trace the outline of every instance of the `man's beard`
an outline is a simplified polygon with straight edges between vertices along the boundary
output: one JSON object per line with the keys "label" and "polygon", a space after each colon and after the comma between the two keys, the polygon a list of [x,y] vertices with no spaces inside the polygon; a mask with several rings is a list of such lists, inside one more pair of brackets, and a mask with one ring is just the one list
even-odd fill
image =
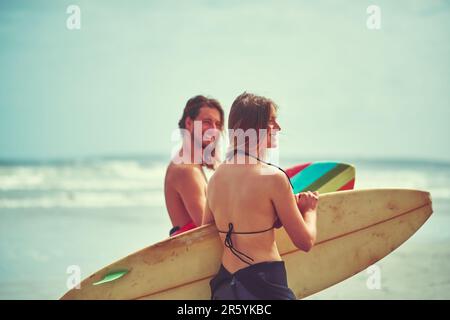
{"label": "man's beard", "polygon": [[215,140],[207,141],[209,142],[202,141],[202,165],[207,167],[207,168],[215,170],[215,169],[219,162],[219,158],[218,160],[217,157],[218,140],[214,139]]}

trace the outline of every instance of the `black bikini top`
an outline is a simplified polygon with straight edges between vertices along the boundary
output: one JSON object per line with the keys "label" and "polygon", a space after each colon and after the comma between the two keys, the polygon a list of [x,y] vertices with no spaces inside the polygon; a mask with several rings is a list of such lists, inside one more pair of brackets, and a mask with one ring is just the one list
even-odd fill
{"label": "black bikini top", "polygon": [[[243,262],[249,265],[253,264],[248,260],[255,261],[251,257],[236,249],[233,244],[231,237],[232,234],[252,234],[263,233],[271,230],[276,227],[278,228],[282,226],[278,219],[273,226],[267,229],[259,231],[247,232],[235,232],[233,223],[229,223],[228,227],[229,227],[228,231],[224,231],[218,230],[219,233],[224,233],[226,234],[224,243],[227,248],[229,248],[232,253],[239,259]],[[283,172],[286,176],[292,188],[293,186],[289,177],[285,171],[279,167],[273,164],[264,161],[260,159],[245,152],[239,150],[235,150],[235,152],[242,153],[250,157],[252,157],[259,161],[268,165],[273,166],[277,168]]]}

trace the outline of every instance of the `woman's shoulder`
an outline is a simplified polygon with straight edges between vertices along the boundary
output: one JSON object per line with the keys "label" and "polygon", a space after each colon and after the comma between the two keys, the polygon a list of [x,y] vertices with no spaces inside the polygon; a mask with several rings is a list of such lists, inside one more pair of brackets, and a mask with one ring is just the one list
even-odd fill
{"label": "woman's shoulder", "polygon": [[287,178],[285,173],[278,168],[270,165],[264,164],[264,165],[261,169],[261,178],[265,180],[265,185],[279,191],[285,191],[285,190],[290,188],[290,184],[288,178]]}
{"label": "woman's shoulder", "polygon": [[260,169],[259,169],[261,177],[262,176],[266,176],[270,179],[275,180],[280,180],[280,178],[282,178],[286,179],[286,177],[285,175],[279,168],[272,165],[262,163]]}
{"label": "woman's shoulder", "polygon": [[233,164],[221,164],[214,172],[211,176],[209,180],[208,185],[213,185],[218,182],[233,181],[238,181],[242,184],[244,178],[247,181],[252,180],[252,183],[261,184],[265,185],[268,183],[278,185],[276,184],[288,183],[287,179],[285,175],[282,171],[277,168],[273,166],[261,163],[260,165],[248,167],[244,171],[242,167],[237,168],[237,170],[233,170]]}

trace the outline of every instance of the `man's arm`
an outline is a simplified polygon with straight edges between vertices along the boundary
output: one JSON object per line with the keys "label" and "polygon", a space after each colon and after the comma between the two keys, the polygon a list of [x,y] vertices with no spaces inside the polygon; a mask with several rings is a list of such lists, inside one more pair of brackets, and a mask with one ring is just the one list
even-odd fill
{"label": "man's arm", "polygon": [[204,214],[206,202],[205,188],[204,185],[205,184],[203,175],[200,171],[190,168],[181,171],[178,178],[176,189],[179,194],[188,213],[192,220],[196,226],[200,226],[202,223],[202,218]]}

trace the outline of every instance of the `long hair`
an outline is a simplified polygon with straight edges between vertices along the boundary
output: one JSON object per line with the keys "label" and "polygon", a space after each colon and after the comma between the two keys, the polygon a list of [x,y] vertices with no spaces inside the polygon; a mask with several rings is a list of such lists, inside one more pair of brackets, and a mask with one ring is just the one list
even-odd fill
{"label": "long hair", "polygon": [[[269,125],[271,107],[274,107],[276,111],[279,107],[271,100],[267,98],[244,92],[235,99],[231,108],[228,120],[228,124],[230,143],[227,156],[235,155],[237,151],[241,151],[247,153],[251,152],[251,150],[259,145],[262,139],[266,138],[265,133]],[[252,142],[250,137],[245,136],[245,133],[249,131],[249,129],[256,133],[256,141]],[[256,143],[256,145],[251,144]]]}
{"label": "long hair", "polygon": [[[185,122],[188,117],[193,120],[196,119],[202,107],[207,107],[215,109],[219,112],[220,116],[220,120],[221,126],[219,129],[223,134],[224,126],[224,113],[223,109],[221,105],[217,100],[212,98],[208,98],[202,95],[198,95],[188,100],[184,109],[183,114],[181,118],[178,123],[178,127],[181,129],[186,129]],[[220,153],[216,150],[220,145],[220,139],[216,139],[213,143],[214,143],[214,148],[211,153],[211,158],[203,159],[205,161],[201,164],[209,168],[214,170],[220,162]]]}
{"label": "long hair", "polygon": [[219,113],[222,126],[220,129],[221,131],[223,130],[224,116],[224,112],[222,107],[216,99],[208,98],[202,95],[197,95],[187,101],[186,105],[183,111],[183,114],[181,118],[178,123],[179,129],[185,129],[185,121],[189,116],[193,121],[197,117],[199,113],[201,108],[204,107],[215,108]]}

